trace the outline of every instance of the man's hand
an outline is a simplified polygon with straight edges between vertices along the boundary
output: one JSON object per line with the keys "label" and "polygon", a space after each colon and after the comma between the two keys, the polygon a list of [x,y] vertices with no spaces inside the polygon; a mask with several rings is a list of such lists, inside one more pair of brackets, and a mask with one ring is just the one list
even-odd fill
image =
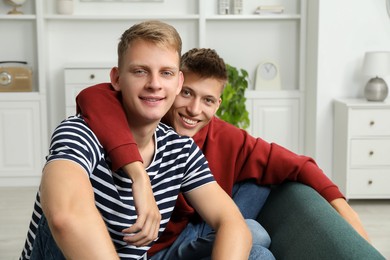
{"label": "man's hand", "polygon": [[370,240],[367,233],[364,228],[362,223],[358,215],[343,198],[339,198],[330,202],[330,203],[336,210],[353,228],[364,238],[369,242],[370,242]]}
{"label": "man's hand", "polygon": [[132,186],[134,201],[138,217],[136,223],[132,226],[123,230],[122,232],[126,233],[124,240],[128,243],[138,247],[147,245],[154,241],[157,238],[161,219],[161,215],[158,208],[153,194],[149,176],[146,172],[142,163],[140,162],[134,162],[122,167],[133,182]]}

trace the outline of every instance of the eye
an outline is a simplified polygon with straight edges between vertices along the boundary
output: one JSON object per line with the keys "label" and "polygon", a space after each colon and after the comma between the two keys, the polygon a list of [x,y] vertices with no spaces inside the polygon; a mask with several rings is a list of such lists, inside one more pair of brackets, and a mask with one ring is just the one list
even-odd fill
{"label": "eye", "polygon": [[183,97],[190,97],[191,96],[191,92],[190,91],[186,89],[182,89],[181,94]]}
{"label": "eye", "polygon": [[164,77],[169,77],[174,76],[174,73],[171,71],[163,71],[162,74]]}
{"label": "eye", "polygon": [[206,97],[205,99],[204,97],[205,102],[207,105],[211,105],[215,104],[216,101],[212,98],[210,98]]}
{"label": "eye", "polygon": [[141,76],[146,74],[148,72],[146,70],[142,69],[136,69],[132,72],[136,75],[137,75]]}

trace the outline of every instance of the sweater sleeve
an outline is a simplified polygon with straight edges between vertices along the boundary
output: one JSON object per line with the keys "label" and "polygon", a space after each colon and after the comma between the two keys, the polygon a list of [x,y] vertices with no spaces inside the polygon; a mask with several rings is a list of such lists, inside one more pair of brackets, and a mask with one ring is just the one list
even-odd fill
{"label": "sweater sleeve", "polygon": [[268,143],[259,138],[253,138],[247,137],[247,142],[249,143],[246,148],[249,153],[241,171],[241,174],[248,178],[247,173],[256,175],[251,178],[255,178],[263,185],[277,185],[284,182],[293,181],[299,182],[309,186],[316,190],[317,192],[329,202],[337,198],[344,198],[338,187],[327,177],[312,158],[297,154],[275,143]]}
{"label": "sweater sleeve", "polygon": [[129,163],[143,160],[139,153],[137,145],[132,135],[129,127],[127,123],[127,118],[121,103],[121,93],[113,89],[110,84],[106,83],[86,88],[80,92],[76,98],[77,108],[77,112],[82,114],[86,122],[93,131],[106,151],[107,151],[112,161],[112,169],[115,170]]}

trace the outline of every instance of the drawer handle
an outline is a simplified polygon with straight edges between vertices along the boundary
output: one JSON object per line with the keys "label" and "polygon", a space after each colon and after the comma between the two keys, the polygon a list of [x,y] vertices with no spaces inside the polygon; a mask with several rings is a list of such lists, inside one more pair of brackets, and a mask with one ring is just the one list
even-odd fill
{"label": "drawer handle", "polygon": [[374,155],[374,151],[370,151],[369,154],[369,156],[373,156]]}
{"label": "drawer handle", "polygon": [[95,75],[93,74],[92,75],[91,73],[90,78],[92,81],[95,77]]}
{"label": "drawer handle", "polygon": [[375,124],[375,121],[370,121],[369,125],[372,126],[376,125]]}
{"label": "drawer handle", "polygon": [[372,180],[368,180],[368,185],[372,185],[373,183],[373,181]]}

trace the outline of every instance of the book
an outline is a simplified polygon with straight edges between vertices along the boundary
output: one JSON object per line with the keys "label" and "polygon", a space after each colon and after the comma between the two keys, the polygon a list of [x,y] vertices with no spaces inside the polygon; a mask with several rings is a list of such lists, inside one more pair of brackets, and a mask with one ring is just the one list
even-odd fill
{"label": "book", "polygon": [[255,14],[261,14],[274,13],[279,14],[284,12],[284,6],[280,5],[261,5],[263,6],[258,6],[255,11]]}

